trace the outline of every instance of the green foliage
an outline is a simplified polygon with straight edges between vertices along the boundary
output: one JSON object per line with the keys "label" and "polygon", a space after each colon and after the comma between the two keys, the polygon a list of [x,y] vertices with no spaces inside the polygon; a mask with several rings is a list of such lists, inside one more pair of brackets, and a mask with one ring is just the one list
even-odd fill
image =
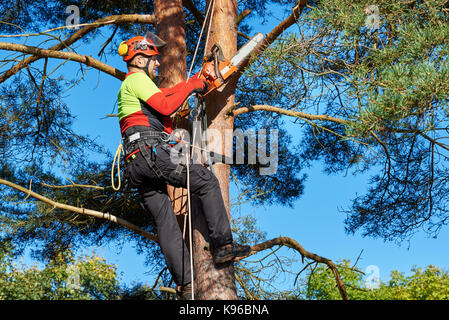
{"label": "green foliage", "polygon": [[[330,60],[329,69],[341,73],[348,85],[348,96],[353,99],[359,99],[357,108],[345,108],[355,120],[347,127],[348,135],[365,135],[370,132],[393,127],[411,128],[415,123],[418,116],[434,110],[447,110],[448,94],[449,90],[448,86],[447,41],[449,35],[448,18],[446,13],[447,5],[446,1],[413,1],[409,3],[383,0],[375,3],[380,11],[380,29],[370,29],[365,24],[366,14],[363,9],[371,3],[367,1],[321,1],[305,20],[312,23],[318,28],[331,25],[337,42],[332,53],[336,58]],[[419,129],[425,131],[433,126],[435,119],[428,117],[419,122]],[[338,63],[339,58],[344,64]]]}
{"label": "green foliage", "polygon": [[[261,168],[265,167],[259,162],[253,164],[239,165],[239,164],[232,166],[232,180],[240,190],[240,198],[250,201],[254,205],[271,205],[275,204],[287,206],[292,206],[294,202],[303,194],[304,186],[304,182],[307,176],[301,172],[303,167],[300,163],[297,151],[298,149],[292,142],[292,137],[286,131],[281,129],[278,132],[277,164],[269,163],[270,170],[276,171],[272,174],[261,174]],[[254,117],[246,122],[243,130],[252,130],[256,131],[260,124],[255,126],[254,123],[261,120],[259,117]],[[271,129],[278,128],[279,122],[276,121],[267,132],[268,136]],[[273,141],[268,141],[267,153],[273,156],[270,145]],[[248,143],[245,141],[245,150],[248,150]],[[244,116],[240,120],[244,120],[248,116]],[[242,129],[238,124],[236,127]],[[248,156],[247,151],[244,156]]]}
{"label": "green foliage", "polygon": [[[449,297],[449,272],[432,265],[427,266],[425,269],[415,267],[411,269],[411,274],[407,276],[397,270],[391,271],[390,278],[387,282],[380,282],[377,287],[372,288],[366,284],[366,277],[361,270],[351,267],[349,261],[343,260],[339,265],[339,270],[350,300],[447,300]],[[331,271],[326,266],[318,266],[315,270],[308,273],[306,279],[302,280],[302,286],[307,289],[301,289],[301,294],[305,299],[322,300],[340,300],[341,297],[335,285],[335,279]]]}
{"label": "green foliage", "polygon": [[120,290],[116,272],[116,266],[111,265],[106,263],[104,259],[93,253],[82,257],[75,258],[70,251],[66,251],[58,255],[55,259],[48,262],[42,270],[35,266],[29,267],[15,262],[10,248],[3,248],[0,254],[0,300],[103,300],[118,299]]}
{"label": "green foliage", "polygon": [[236,242],[241,244],[250,245],[250,246],[261,242],[266,240],[266,233],[261,231],[257,226],[257,221],[255,217],[250,215],[241,216],[233,219],[231,223],[232,229],[233,234]]}
{"label": "green foliage", "polygon": [[129,287],[125,287],[121,292],[120,297],[121,300],[174,300],[174,295],[170,293],[164,293],[158,290],[155,290],[147,284],[143,283],[137,283]]}

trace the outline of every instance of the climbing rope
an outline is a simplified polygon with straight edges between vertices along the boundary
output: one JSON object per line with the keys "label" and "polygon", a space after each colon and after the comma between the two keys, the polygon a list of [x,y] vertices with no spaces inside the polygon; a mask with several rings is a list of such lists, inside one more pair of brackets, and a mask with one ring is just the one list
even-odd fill
{"label": "climbing rope", "polygon": [[[194,299],[194,285],[193,252],[192,227],[191,210],[191,203],[190,180],[190,166],[189,162],[190,156],[190,145],[186,154],[187,188],[188,213],[184,217],[184,229],[183,236],[185,240],[185,234],[187,219],[188,214],[189,234],[189,247],[190,259],[191,279],[192,299]],[[199,37],[197,42],[196,47],[189,71],[187,81],[190,77],[191,72],[195,61],[202,35],[208,19],[209,19],[209,24],[206,36],[206,41],[204,51],[206,51],[210,32],[210,27],[212,23],[212,19],[215,6],[215,0],[211,0],[209,4]],[[194,129],[193,138],[192,142],[195,143],[196,133],[195,127]],[[194,107],[200,107],[196,102]],[[197,96],[194,98],[199,99]]]}
{"label": "climbing rope", "polygon": [[[192,60],[187,78],[187,82],[190,77],[196,57],[201,39],[207,20],[210,18],[208,29],[206,36],[206,40],[204,50],[208,49],[207,48],[210,31],[210,27],[212,23],[213,12],[215,7],[215,0],[212,0],[206,12],[206,14],[202,27],[199,38],[198,39]],[[209,15],[210,10],[212,7],[212,10],[210,16]]]}
{"label": "climbing rope", "polygon": [[190,157],[189,152],[186,152],[186,163],[187,187],[188,207],[188,211],[186,215],[184,215],[184,241],[185,239],[185,232],[187,221],[187,217],[188,215],[189,233],[189,242],[190,260],[191,280],[192,296],[192,300],[194,300],[194,280],[193,269],[194,271],[193,264],[193,251],[192,228],[191,210],[190,183],[190,176],[189,159]]}
{"label": "climbing rope", "polygon": [[[112,164],[111,175],[111,182],[112,188],[116,191],[118,191],[120,189],[121,185],[120,166],[120,161],[121,155],[123,152],[123,146],[121,142],[120,142],[115,154],[114,159]],[[115,164],[117,164],[118,185],[117,187],[115,186],[114,179],[114,172]]]}

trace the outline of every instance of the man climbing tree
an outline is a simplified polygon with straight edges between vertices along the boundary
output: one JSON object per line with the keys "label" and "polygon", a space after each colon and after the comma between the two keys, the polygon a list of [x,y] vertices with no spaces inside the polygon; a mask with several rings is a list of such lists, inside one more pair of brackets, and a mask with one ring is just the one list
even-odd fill
{"label": "man climbing tree", "polygon": [[215,264],[222,264],[230,261],[237,257],[248,256],[249,246],[243,247],[233,244],[230,224],[217,179],[210,171],[200,164],[192,164],[187,167],[181,154],[168,144],[176,137],[169,138],[173,131],[172,122],[169,116],[176,112],[193,92],[204,93],[208,88],[207,83],[196,76],[171,88],[159,90],[152,80],[156,75],[156,70],[159,65],[158,58],[159,53],[158,48],[165,46],[165,42],[148,31],[145,36],[134,37],[121,43],[118,50],[128,67],[128,72],[118,95],[118,106],[120,127],[124,140],[126,169],[131,185],[137,186],[142,197],[142,204],[155,220],[160,245],[169,269],[176,284],[179,299],[193,299],[193,277],[190,261],[190,256],[179,227],[167,191],[167,185],[186,188],[200,199],[202,210],[205,216],[212,245]]}

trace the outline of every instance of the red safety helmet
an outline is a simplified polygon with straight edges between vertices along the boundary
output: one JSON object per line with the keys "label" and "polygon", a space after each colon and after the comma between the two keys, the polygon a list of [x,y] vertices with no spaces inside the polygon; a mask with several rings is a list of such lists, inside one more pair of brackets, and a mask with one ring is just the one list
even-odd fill
{"label": "red safety helmet", "polygon": [[148,31],[144,36],[139,36],[133,37],[126,41],[122,41],[119,46],[118,51],[119,55],[122,56],[124,61],[129,61],[137,54],[142,54],[148,56],[160,55],[158,49],[166,45],[164,41],[152,33]]}

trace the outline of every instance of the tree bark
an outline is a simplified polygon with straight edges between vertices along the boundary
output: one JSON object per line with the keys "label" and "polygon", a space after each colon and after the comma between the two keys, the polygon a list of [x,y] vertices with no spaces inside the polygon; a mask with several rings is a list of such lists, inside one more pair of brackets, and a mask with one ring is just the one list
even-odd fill
{"label": "tree bark", "polygon": [[154,0],[154,13],[156,17],[156,28],[159,37],[168,43],[165,47],[161,49],[159,73],[159,87],[170,87],[186,79],[187,70],[186,65],[186,48],[184,22],[184,16],[182,0]]}
{"label": "tree bark", "polygon": [[[186,58],[186,47],[184,23],[184,16],[182,0],[154,0],[154,14],[156,18],[156,28],[159,37],[168,44],[160,50],[160,65],[158,73],[158,82],[159,87],[171,87],[185,80],[187,75]],[[174,209],[180,225],[184,222],[180,214],[185,212],[186,204],[185,190],[169,186],[168,191],[171,197]],[[187,128],[187,123],[179,123],[178,127]]]}

